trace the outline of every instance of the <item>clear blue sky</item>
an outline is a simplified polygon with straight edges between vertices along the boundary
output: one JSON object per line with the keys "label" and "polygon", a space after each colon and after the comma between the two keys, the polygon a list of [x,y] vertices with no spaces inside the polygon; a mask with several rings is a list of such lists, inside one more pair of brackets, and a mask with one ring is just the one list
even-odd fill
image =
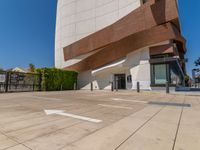
{"label": "clear blue sky", "polygon": [[187,57],[189,61],[187,64],[187,70],[190,75],[191,75],[191,71],[194,67],[195,68],[194,62],[199,56],[200,58],[200,46],[199,48],[200,42],[200,1],[198,0],[191,1],[189,0],[179,0],[179,8],[180,20],[182,29],[182,33],[185,38],[187,41],[187,50],[186,59]]}
{"label": "clear blue sky", "polygon": [[56,0],[0,0],[0,68],[13,68],[17,66],[27,68],[29,63],[32,63],[36,65],[36,67],[54,67],[54,37],[55,31],[56,9]]}
{"label": "clear blue sky", "polygon": [[[54,67],[54,42],[55,30],[56,8],[56,0],[0,0],[0,67],[5,68],[12,68],[17,66],[26,68],[30,62],[36,65],[36,67]],[[181,21],[182,32],[187,41],[187,47],[188,51],[186,56],[189,60],[187,67],[188,72],[191,74],[191,69],[194,68],[194,60],[200,57],[200,50],[199,46],[200,42],[200,1],[196,0],[192,2],[188,0],[179,0],[180,21]]]}

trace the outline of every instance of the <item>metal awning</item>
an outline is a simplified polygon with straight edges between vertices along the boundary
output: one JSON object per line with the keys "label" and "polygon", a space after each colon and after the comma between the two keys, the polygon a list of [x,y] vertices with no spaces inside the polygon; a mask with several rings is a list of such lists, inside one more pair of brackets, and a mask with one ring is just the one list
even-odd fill
{"label": "metal awning", "polygon": [[181,67],[179,60],[180,60],[179,57],[163,57],[165,58],[160,58],[150,59],[149,61],[151,64],[164,63],[176,62],[183,77],[185,76],[185,75]]}

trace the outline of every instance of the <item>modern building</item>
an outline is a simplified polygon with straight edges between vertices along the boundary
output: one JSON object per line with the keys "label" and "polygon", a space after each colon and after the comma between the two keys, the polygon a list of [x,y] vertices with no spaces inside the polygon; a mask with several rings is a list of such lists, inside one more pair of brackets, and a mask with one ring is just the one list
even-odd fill
{"label": "modern building", "polygon": [[186,51],[185,44],[185,39],[182,37],[179,19],[177,0],[58,0],[57,11],[56,37],[55,48],[55,67],[79,71],[78,84],[78,89],[90,89],[92,83],[94,89],[111,89],[113,84],[115,88],[122,89],[136,89],[138,81],[142,89],[149,90],[159,87],[164,87],[167,81],[172,86],[182,85],[185,72],[185,68],[184,55]]}

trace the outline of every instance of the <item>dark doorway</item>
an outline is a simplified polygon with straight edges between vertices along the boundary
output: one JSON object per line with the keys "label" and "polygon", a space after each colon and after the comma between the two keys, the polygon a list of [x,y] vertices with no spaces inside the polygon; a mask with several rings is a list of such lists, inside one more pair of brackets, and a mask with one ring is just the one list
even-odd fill
{"label": "dark doorway", "polygon": [[115,89],[126,89],[126,75],[124,74],[115,74],[114,77]]}

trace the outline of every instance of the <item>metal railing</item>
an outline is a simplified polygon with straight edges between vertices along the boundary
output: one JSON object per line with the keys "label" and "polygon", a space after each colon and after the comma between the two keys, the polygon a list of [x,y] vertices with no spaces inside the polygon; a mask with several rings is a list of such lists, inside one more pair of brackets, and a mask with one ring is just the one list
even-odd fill
{"label": "metal railing", "polygon": [[32,73],[28,73],[10,72],[5,72],[1,71],[0,74],[0,92],[17,92],[34,91],[41,91],[41,83],[42,81],[41,74]]}

